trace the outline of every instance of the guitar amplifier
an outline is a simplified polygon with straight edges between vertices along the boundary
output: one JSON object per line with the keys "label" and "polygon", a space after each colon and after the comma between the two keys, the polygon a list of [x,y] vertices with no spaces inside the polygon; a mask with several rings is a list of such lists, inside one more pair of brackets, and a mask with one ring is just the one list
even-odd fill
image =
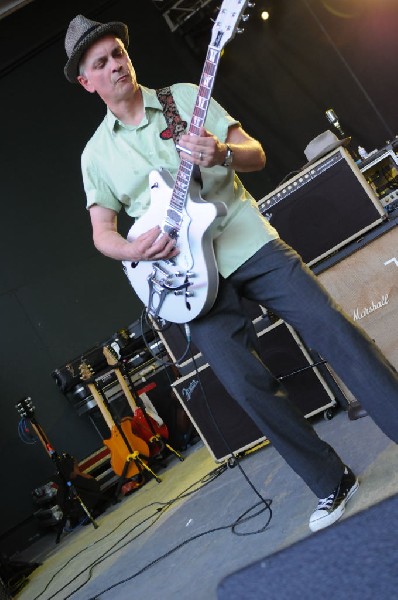
{"label": "guitar amplifier", "polygon": [[79,368],[82,361],[87,361],[94,373],[97,373],[107,369],[108,365],[103,353],[103,348],[100,346],[96,346],[87,351],[79,357],[73,359],[64,365],[54,370],[51,375],[62,392],[65,393],[69,392],[75,388],[81,381],[80,371]]}
{"label": "guitar amplifier", "polygon": [[341,147],[334,151],[308,167],[258,202],[259,210],[277,230],[283,240],[294,248],[308,265],[313,265],[381,223],[387,216],[383,206],[346,149]]}
{"label": "guitar amplifier", "polygon": [[393,366],[398,370],[398,341],[396,331],[396,322],[398,311],[398,224],[390,221],[387,229],[369,241],[365,238],[362,246],[339,260],[339,254],[328,260],[336,262],[317,275],[322,284],[357,325],[364,329],[375,342]]}
{"label": "guitar amplifier", "polygon": [[[201,354],[194,359],[185,363],[185,371],[189,369],[189,373],[173,382],[172,388],[216,462],[220,462],[231,456],[231,452],[240,453],[267,440],[254,422],[227,392]],[[254,321],[260,343],[260,357],[276,377],[282,379],[291,399],[308,419],[323,410],[327,416],[329,410],[337,404],[334,393],[318,369],[313,364],[312,358],[293,329],[279,319],[271,325],[261,318]]]}
{"label": "guitar amplifier", "polygon": [[386,147],[375,153],[373,153],[360,163],[359,168],[379,199],[386,211],[390,213],[398,207],[398,156],[393,146],[389,143]]}

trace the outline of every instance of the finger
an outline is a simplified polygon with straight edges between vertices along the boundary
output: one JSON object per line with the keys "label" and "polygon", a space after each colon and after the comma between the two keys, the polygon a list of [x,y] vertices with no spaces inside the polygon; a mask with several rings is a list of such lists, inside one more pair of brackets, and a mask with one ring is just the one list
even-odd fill
{"label": "finger", "polygon": [[162,234],[148,250],[148,256],[153,256],[157,257],[161,256],[165,256],[169,254],[171,250],[173,250],[175,246],[175,240],[173,240],[166,234]]}

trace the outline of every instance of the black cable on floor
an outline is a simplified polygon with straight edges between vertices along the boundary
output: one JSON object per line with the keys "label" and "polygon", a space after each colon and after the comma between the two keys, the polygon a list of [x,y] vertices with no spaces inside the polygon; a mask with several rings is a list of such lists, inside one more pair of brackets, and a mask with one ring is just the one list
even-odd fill
{"label": "black cable on floor", "polygon": [[[262,503],[264,504],[264,510],[269,510],[270,514],[267,524],[268,525],[272,518],[272,511],[270,507],[272,500],[263,498],[243,469],[240,463],[215,418],[210,406],[195,358],[191,349],[190,328],[188,323],[184,324],[186,336],[186,348],[183,354],[184,360],[189,353],[194,367],[195,374],[198,380],[203,398],[212,421],[225,445],[238,468],[248,484],[252,489],[259,499],[260,502],[252,507],[252,509]],[[145,308],[141,315],[141,332],[144,342],[149,349],[144,333],[144,318],[148,316]],[[146,318],[147,325],[151,326],[154,332],[163,331],[155,329],[153,324]],[[175,364],[177,364],[183,360],[180,358]]]}
{"label": "black cable on floor", "polygon": [[[114,552],[118,551],[126,545],[137,538],[149,529],[160,517],[165,509],[170,507],[179,500],[186,498],[190,496],[210,483],[226,470],[226,466],[222,465],[215,469],[183,490],[178,496],[164,503],[158,502],[149,504],[141,508],[133,514],[135,515],[153,506],[158,506],[155,512],[137,524],[111,547],[107,549],[103,555],[98,558],[90,565],[75,575],[66,585],[59,589],[51,596],[46,600],[50,600],[60,593],[88,569],[93,568],[107,558],[113,554],[107,554],[135,529],[139,527],[152,518],[154,522],[136,536],[136,537],[115,549]],[[94,542],[89,546],[83,549],[73,556],[68,562],[68,564],[87,550],[93,547],[104,540],[111,535],[129,519],[133,516],[131,515],[123,519],[120,523],[104,536]],[[38,600],[54,580],[66,566],[66,563],[52,576],[43,590],[31,600]],[[67,599],[87,583],[90,579],[80,586],[69,595],[64,597],[63,600]],[[200,483],[203,484],[196,488]]]}
{"label": "black cable on floor", "polygon": [[[101,595],[137,577],[144,572],[188,544],[209,534],[230,529],[234,535],[243,536],[261,533],[267,528],[272,518],[271,499],[264,498],[247,475],[225,437],[218,424],[212,412],[194,357],[191,352],[191,356],[199,382],[204,400],[208,409],[209,414],[214,424],[235,462],[246,481],[260,501],[244,511],[233,523],[210,529],[195,535],[182,542],[149,563],[132,575],[109,586],[87,600],[98,600]],[[161,516],[163,511],[168,508],[178,500],[188,496],[198,490],[194,490],[188,493],[183,493],[167,503],[154,503],[162,506],[152,515],[148,517],[134,527],[135,529],[147,521],[153,519],[151,523],[135,537],[120,545],[120,540],[116,543],[90,565],[80,572],[65,586],[47,599],[50,600],[67,587],[88,569],[88,579],[67,596],[64,596],[63,600],[70,598],[90,581],[94,568],[146,532]],[[268,511],[268,517],[262,528],[250,532],[239,532],[238,527],[265,512]],[[53,579],[62,570],[60,569],[49,582],[41,594],[33,600],[37,600],[48,587]],[[209,474],[217,473],[217,476],[227,468],[223,466],[222,470],[218,469]],[[212,477],[202,485],[199,489],[211,482],[216,477]],[[115,531],[126,519],[125,520],[100,541]],[[187,347],[189,350],[190,340],[187,336]],[[151,507],[150,504],[140,510]],[[149,347],[144,336],[144,343]],[[188,488],[188,490],[199,482],[197,482]],[[186,331],[189,336],[189,325]],[[131,533],[132,529],[122,539]],[[141,322],[143,330],[143,317]],[[75,558],[81,553],[79,553],[72,558]],[[186,349],[184,356],[188,353]]]}

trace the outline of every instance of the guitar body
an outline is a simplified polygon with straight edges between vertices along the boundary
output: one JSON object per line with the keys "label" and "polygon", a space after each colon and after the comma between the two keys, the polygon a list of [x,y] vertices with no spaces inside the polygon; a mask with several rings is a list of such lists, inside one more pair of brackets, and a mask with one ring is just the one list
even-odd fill
{"label": "guitar body", "polygon": [[[113,470],[118,476],[122,475],[130,452],[117,426],[115,424],[111,430],[111,437],[103,440],[104,444],[111,451],[111,465]],[[121,420],[120,427],[128,442],[131,448],[132,452],[137,451],[141,457],[148,458],[150,453],[146,442],[133,433],[132,428],[132,417],[126,417]],[[140,472],[139,468],[134,460],[130,460],[125,475],[126,479],[132,477]]]}
{"label": "guitar body", "polygon": [[[191,182],[190,189],[182,214],[183,218],[176,244],[180,251],[179,255],[170,260],[130,262],[123,261],[124,270],[133,288],[152,316],[161,318],[169,322],[186,323],[207,312],[214,303],[218,289],[218,271],[213,248],[214,230],[219,221],[227,212],[225,204],[220,202],[213,203],[204,201],[199,195],[199,187],[195,182]],[[174,180],[166,170],[151,172],[149,179],[151,191],[151,203],[147,212],[134,223],[127,236],[129,242],[156,225],[162,225],[166,220],[169,201],[172,195]]]}
{"label": "guitar body", "polygon": [[[154,435],[160,435],[164,439],[168,439],[169,435],[168,429],[166,424],[164,423],[161,425],[152,417],[149,414],[145,415],[141,408],[136,408],[134,412],[134,416],[132,424],[132,429],[135,434],[147,442],[151,441]],[[149,425],[148,420],[149,420],[151,425]]]}

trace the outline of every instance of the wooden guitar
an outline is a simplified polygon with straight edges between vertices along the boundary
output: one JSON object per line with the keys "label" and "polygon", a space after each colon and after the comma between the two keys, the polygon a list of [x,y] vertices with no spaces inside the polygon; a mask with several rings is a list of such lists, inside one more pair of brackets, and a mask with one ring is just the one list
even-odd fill
{"label": "wooden guitar", "polygon": [[123,476],[127,478],[133,477],[142,471],[142,467],[146,467],[146,461],[150,454],[147,443],[142,439],[133,433],[131,426],[131,418],[129,417],[122,419],[120,424],[116,424],[108,408],[95,383],[92,370],[86,361],[82,361],[80,365],[80,370],[81,378],[87,385],[109,429],[111,434],[110,438],[103,440],[104,444],[108,447],[111,453],[111,465],[114,472],[119,476]]}
{"label": "wooden guitar", "polygon": [[103,347],[103,352],[108,364],[114,371],[124,394],[133,413],[133,418],[131,421],[131,426],[134,433],[139,436],[147,442],[153,442],[155,438],[159,436],[164,439],[168,439],[169,434],[167,426],[165,423],[160,424],[150,415],[140,407],[138,407],[135,399],[119,367],[118,357],[112,346],[108,345]]}
{"label": "wooden guitar", "polygon": [[[123,261],[124,270],[132,286],[152,317],[176,323],[186,323],[207,312],[212,307],[218,292],[218,271],[213,248],[214,229],[227,213],[226,205],[221,202],[208,202],[201,199],[199,185],[192,177],[194,165],[186,160],[181,160],[175,181],[167,170],[151,171],[149,178],[151,201],[148,211],[134,223],[126,238],[131,241],[157,224],[161,224],[161,231],[175,239],[179,252],[175,258],[168,260],[129,262]],[[222,49],[235,34],[239,21],[248,17],[242,13],[250,3],[243,0],[224,0],[214,25],[192,118],[189,127],[189,134],[198,135],[200,128],[204,125]]]}

